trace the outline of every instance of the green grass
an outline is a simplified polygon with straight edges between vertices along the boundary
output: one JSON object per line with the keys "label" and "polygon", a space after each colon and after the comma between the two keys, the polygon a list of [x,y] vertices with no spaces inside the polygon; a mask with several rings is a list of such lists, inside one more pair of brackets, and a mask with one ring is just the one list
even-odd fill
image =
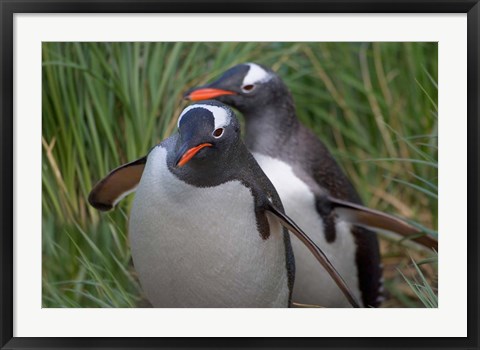
{"label": "green grass", "polygon": [[[437,45],[433,43],[43,43],[43,159],[42,163],[43,209],[43,307],[132,307],[142,299],[141,292],[132,267],[128,244],[127,221],[132,198],[125,199],[116,210],[103,214],[88,206],[86,198],[93,185],[111,169],[144,155],[149,148],[174,132],[176,118],[186,104],[181,95],[187,88],[208,82],[233,65],[251,60],[272,67],[283,77],[293,94],[301,120],[322,138],[350,177],[364,200],[370,207],[400,215],[419,225],[430,234],[437,234]],[[425,254],[382,238],[386,285],[391,296],[385,305],[400,307],[424,307],[423,299],[412,291],[400,271],[407,271],[411,256],[416,260],[425,258]],[[425,277],[428,283],[436,282],[436,266]]]}
{"label": "green grass", "polygon": [[421,270],[420,266],[426,264],[438,264],[438,259],[435,255],[435,257],[428,259],[418,263],[412,259],[412,265],[414,269],[414,274],[412,278],[406,277],[399,269],[399,272],[405,280],[414,293],[416,297],[420,300],[423,305],[428,308],[438,308],[438,294],[436,288],[432,287],[432,283],[426,278],[425,273]]}

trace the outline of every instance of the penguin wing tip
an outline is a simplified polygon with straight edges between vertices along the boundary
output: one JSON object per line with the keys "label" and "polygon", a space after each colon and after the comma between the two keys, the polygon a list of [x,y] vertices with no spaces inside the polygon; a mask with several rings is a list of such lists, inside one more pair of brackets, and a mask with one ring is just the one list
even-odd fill
{"label": "penguin wing tip", "polygon": [[112,209],[113,209],[113,205],[109,203],[105,203],[99,200],[96,195],[94,191],[92,191],[88,197],[88,201],[91,206],[98,210],[103,211],[108,211]]}
{"label": "penguin wing tip", "polygon": [[108,211],[114,208],[113,207],[111,204],[107,204],[98,202],[93,202],[95,203],[90,203],[92,206],[98,210],[103,211]]}

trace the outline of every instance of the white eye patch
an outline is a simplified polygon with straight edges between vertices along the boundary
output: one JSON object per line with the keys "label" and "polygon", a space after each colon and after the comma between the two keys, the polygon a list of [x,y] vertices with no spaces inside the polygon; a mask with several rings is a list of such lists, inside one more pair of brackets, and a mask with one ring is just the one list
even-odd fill
{"label": "white eye patch", "polygon": [[214,118],[214,129],[221,128],[225,126],[230,124],[231,118],[230,113],[225,109],[221,107],[204,104],[197,104],[186,107],[183,111],[179,117],[177,123],[177,127],[179,127],[182,117],[189,111],[193,109],[200,108],[206,109],[210,111]]}
{"label": "white eye patch", "polygon": [[268,72],[258,65],[254,63],[245,63],[250,67],[242,83],[243,86],[248,85],[253,85],[259,83],[263,83],[269,81],[272,77],[272,75]]}

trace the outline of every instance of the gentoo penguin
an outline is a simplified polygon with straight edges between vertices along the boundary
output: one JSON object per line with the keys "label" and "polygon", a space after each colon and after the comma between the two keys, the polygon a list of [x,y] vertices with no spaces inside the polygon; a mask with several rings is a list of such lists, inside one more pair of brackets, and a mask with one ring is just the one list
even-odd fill
{"label": "gentoo penguin", "polygon": [[[327,195],[354,206],[362,204],[359,196],[324,144],[298,120],[291,94],[279,76],[269,69],[254,63],[239,64],[228,70],[217,80],[207,85],[189,90],[184,97],[194,101],[214,98],[236,108],[244,115],[246,126],[245,143],[277,190],[284,205],[286,213],[308,233],[315,243],[323,249],[365,307],[378,307],[382,299],[382,269],[380,263],[379,245],[375,234],[363,227],[352,225],[352,216],[347,220],[336,211],[336,216],[331,210],[330,203],[321,200]],[[293,293],[293,300],[300,303],[317,304],[328,307],[349,307],[325,272],[319,270],[319,266],[298,239],[292,238],[292,244],[296,261],[296,281]],[[356,217],[357,223],[363,226],[374,226],[392,230],[395,225],[394,221],[379,223],[385,219],[378,211],[372,217],[365,208],[357,212],[362,218]],[[410,235],[419,233],[415,228],[402,227],[399,233]],[[418,238],[421,244],[423,240],[430,241],[426,237]],[[311,278],[320,274],[323,278]]]}
{"label": "gentoo penguin", "polygon": [[275,189],[241,140],[239,123],[231,109],[215,100],[187,106],[178,118],[178,132],[151,149],[147,156],[115,169],[96,185],[89,195],[89,203],[100,210],[109,210],[126,195],[137,190],[130,216],[129,233],[134,265],[147,298],[156,307],[290,307],[294,276],[294,259],[286,227],[301,239],[338,284],[337,293],[344,294],[353,306],[359,305],[343,280],[323,253],[284,213],[282,204]]}

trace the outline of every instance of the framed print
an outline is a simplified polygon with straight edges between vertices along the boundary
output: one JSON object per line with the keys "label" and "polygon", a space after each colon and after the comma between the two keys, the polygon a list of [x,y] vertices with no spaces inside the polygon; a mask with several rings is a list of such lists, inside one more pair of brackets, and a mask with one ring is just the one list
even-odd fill
{"label": "framed print", "polygon": [[336,348],[478,348],[478,111],[478,1],[418,2],[323,2],[132,2],[2,1],[1,87],[2,94],[1,141],[2,349],[32,348],[307,347]]}

